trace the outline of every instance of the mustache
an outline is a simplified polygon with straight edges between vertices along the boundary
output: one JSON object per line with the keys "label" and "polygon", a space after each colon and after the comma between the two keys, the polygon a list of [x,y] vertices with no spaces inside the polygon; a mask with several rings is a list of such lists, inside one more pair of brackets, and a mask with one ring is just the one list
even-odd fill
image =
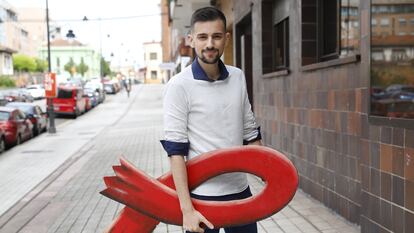
{"label": "mustache", "polygon": [[217,51],[218,53],[218,49],[214,48],[205,48],[207,49],[202,49],[202,52],[211,51]]}

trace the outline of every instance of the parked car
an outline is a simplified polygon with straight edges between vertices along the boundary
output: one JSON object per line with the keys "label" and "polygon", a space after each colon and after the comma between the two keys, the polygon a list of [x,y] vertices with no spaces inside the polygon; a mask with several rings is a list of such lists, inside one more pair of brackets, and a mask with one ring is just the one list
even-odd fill
{"label": "parked car", "polygon": [[104,89],[107,94],[116,94],[117,92],[116,86],[112,83],[105,83],[104,85]]}
{"label": "parked car", "polygon": [[5,141],[6,139],[5,138],[6,134],[4,129],[1,126],[0,128],[0,153],[3,153],[5,151],[6,147],[6,141]]}
{"label": "parked car", "polygon": [[4,92],[4,96],[7,101],[10,102],[26,102],[26,100],[22,93],[19,90],[15,89],[10,89],[12,90],[7,90]]}
{"label": "parked car", "polygon": [[414,100],[414,86],[399,84],[395,84],[388,86],[385,90],[386,96],[389,98],[411,102],[413,102]]}
{"label": "parked car", "polygon": [[27,116],[20,110],[16,108],[4,107],[0,107],[0,127],[5,130],[5,137],[6,147],[19,144],[22,142],[31,138],[33,134],[32,127],[33,129],[33,125]]}
{"label": "parked car", "polygon": [[11,102],[6,105],[6,107],[18,108],[19,109],[24,112],[27,117],[29,118],[33,125],[33,135],[36,136],[40,133],[46,131],[47,127],[48,120],[47,115],[46,113],[42,111],[41,107],[35,104],[31,103]]}
{"label": "parked car", "polygon": [[32,95],[34,99],[41,99],[45,98],[45,90],[42,85],[36,84],[32,85],[30,85],[26,87],[26,90]]}
{"label": "parked car", "polygon": [[92,79],[92,80],[87,82],[84,87],[86,89],[93,89],[97,91],[99,95],[98,96],[98,103],[103,103],[105,99],[105,92],[103,84],[99,81],[96,81],[96,79]]}
{"label": "parked car", "polygon": [[68,85],[70,86],[59,86],[57,89],[57,97],[53,98],[54,112],[58,114],[67,114],[71,115],[75,118],[80,115],[86,111],[86,101],[83,95],[83,88],[75,86]]}
{"label": "parked car", "polygon": [[84,89],[84,96],[87,100],[89,106],[88,106],[87,110],[88,110],[98,105],[99,98],[99,94],[95,89],[85,88]]}
{"label": "parked car", "polygon": [[5,106],[8,102],[8,101],[3,93],[0,92],[0,106]]}
{"label": "parked car", "polygon": [[21,88],[23,89],[18,89],[18,93],[19,92],[22,97],[23,95],[24,102],[30,102],[30,103],[34,101],[34,97],[32,96],[30,92],[25,89]]}

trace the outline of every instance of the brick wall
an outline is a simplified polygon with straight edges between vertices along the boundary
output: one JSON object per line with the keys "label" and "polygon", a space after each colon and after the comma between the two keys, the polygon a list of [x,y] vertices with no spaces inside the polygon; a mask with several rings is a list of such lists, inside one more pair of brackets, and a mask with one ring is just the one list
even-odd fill
{"label": "brick wall", "polygon": [[233,6],[235,24],[251,11],[252,15],[253,45],[253,82],[255,114],[262,127],[265,144],[284,153],[293,161],[299,172],[300,178],[300,188],[353,223],[360,224],[362,232],[414,232],[414,131],[400,127],[392,127],[386,124],[373,124],[369,114],[369,77],[370,27],[369,23],[370,1],[360,1],[360,23],[361,27],[360,56],[333,64],[327,63],[307,71],[301,65],[301,16],[299,0],[290,1],[290,66],[289,73],[263,77],[262,42],[262,17],[262,1],[256,0],[251,4],[239,2]]}

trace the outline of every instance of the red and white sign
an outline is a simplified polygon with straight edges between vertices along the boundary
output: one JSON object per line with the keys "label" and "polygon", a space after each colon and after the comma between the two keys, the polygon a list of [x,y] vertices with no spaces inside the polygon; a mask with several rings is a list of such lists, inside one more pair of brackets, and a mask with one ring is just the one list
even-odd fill
{"label": "red and white sign", "polygon": [[56,74],[54,73],[48,73],[50,74],[46,74],[44,82],[45,90],[45,94],[46,98],[52,98],[56,97]]}

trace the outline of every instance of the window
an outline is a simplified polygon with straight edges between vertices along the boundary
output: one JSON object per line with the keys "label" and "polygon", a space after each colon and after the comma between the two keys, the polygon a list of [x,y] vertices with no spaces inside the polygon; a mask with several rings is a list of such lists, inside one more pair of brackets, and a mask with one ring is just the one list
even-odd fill
{"label": "window", "polygon": [[60,88],[58,89],[57,98],[65,99],[69,99],[72,98],[72,94],[73,94],[71,89],[62,89]]}
{"label": "window", "polygon": [[[390,18],[389,15],[396,13],[403,13],[413,9],[409,6],[396,5],[391,7],[379,6],[373,7],[384,2],[381,0],[372,0],[372,4],[371,13],[372,17],[380,18],[379,22],[381,28],[377,27],[371,22],[371,44],[370,91],[370,115],[385,122],[393,121],[394,122],[407,122],[407,119],[414,119],[414,55],[412,52],[414,49],[414,44],[411,37],[414,35],[414,28],[407,25],[413,21],[412,12],[409,18],[401,17]],[[404,26],[403,30],[398,28]],[[411,121],[407,124],[413,125]],[[384,27],[388,27],[385,32]],[[405,121],[398,120],[403,118]]]}
{"label": "window", "polygon": [[384,18],[380,19],[380,24],[382,27],[386,27],[389,26],[390,22],[389,18]]}
{"label": "window", "polygon": [[276,0],[270,1],[262,1],[262,47],[263,45],[262,56],[263,74],[269,74],[274,72],[286,70],[280,75],[287,75],[286,71],[289,67],[289,12],[291,1],[289,0]]}
{"label": "window", "polygon": [[273,59],[274,63],[273,66],[274,70],[276,70],[285,69],[289,67],[289,19],[287,18],[275,25],[273,30],[274,44]]}
{"label": "window", "polygon": [[12,57],[10,55],[6,54],[4,56],[4,66],[6,69],[10,69],[12,66]]}
{"label": "window", "polygon": [[359,48],[359,1],[329,0],[302,0],[302,66],[334,59],[356,53]]}
{"label": "window", "polygon": [[404,18],[399,18],[398,21],[399,21],[399,25],[402,26],[406,26],[407,24],[407,20]]}
{"label": "window", "polygon": [[151,52],[150,55],[150,60],[157,60],[157,53]]}
{"label": "window", "polygon": [[333,0],[322,0],[320,6],[321,10],[320,16],[319,16],[322,22],[319,22],[320,34],[320,57],[321,61],[337,58],[339,53],[338,24],[339,20],[338,19],[339,12],[338,11],[339,7],[338,5],[339,1]]}
{"label": "window", "polygon": [[156,78],[157,80],[157,71],[151,71],[151,79],[155,80]]}
{"label": "window", "polygon": [[0,120],[5,121],[3,120],[8,120],[10,116],[10,114],[11,113],[7,112],[0,111]]}

